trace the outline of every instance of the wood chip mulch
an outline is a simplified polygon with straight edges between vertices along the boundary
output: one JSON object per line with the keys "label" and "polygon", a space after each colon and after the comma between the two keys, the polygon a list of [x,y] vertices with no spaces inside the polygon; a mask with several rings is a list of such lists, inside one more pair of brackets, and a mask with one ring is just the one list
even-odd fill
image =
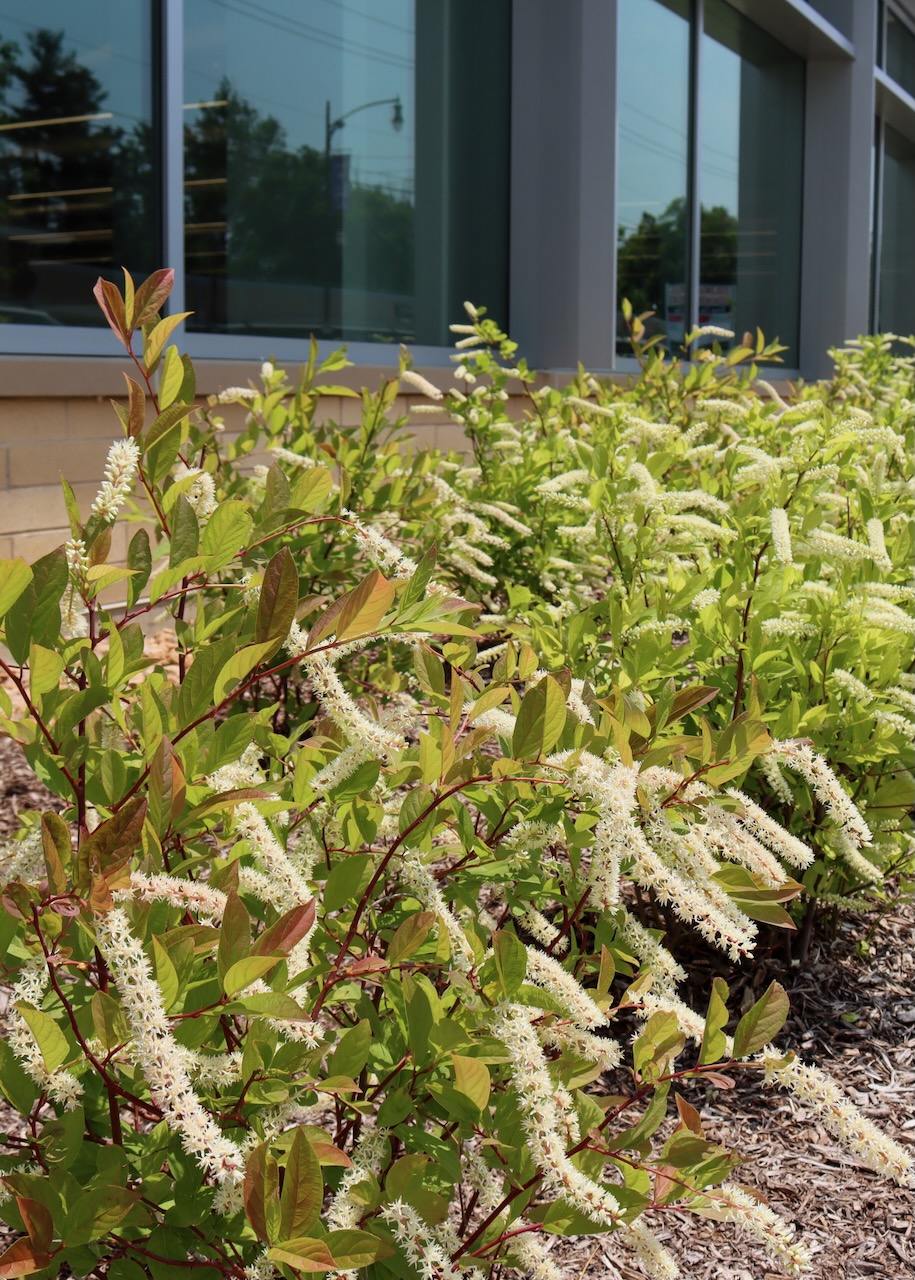
{"label": "wood chip mulch", "polygon": [[[857,1166],[819,1124],[810,1109],[754,1078],[738,1078],[736,1089],[706,1093],[684,1090],[701,1110],[708,1136],[739,1152],[747,1162],[735,1177],[760,1191],[773,1209],[793,1223],[814,1257],[814,1280],[904,1280],[915,1275],[915,1191],[900,1188]],[[868,1117],[915,1153],[915,906],[910,902],[896,902],[879,915],[847,917],[832,943],[815,942],[806,966],[795,968],[768,961],[766,978],[777,977],[788,988],[793,1012],[779,1043],[826,1069]],[[758,1246],[739,1240],[728,1226],[674,1214],[657,1214],[646,1220],[680,1261],[684,1276],[694,1280],[775,1280],[779,1274]],[[610,1237],[593,1237],[570,1242],[556,1237],[552,1252],[570,1280],[643,1280],[643,1274]],[[0,736],[0,841],[14,833],[21,810],[55,807],[52,799],[30,772],[15,744]]]}

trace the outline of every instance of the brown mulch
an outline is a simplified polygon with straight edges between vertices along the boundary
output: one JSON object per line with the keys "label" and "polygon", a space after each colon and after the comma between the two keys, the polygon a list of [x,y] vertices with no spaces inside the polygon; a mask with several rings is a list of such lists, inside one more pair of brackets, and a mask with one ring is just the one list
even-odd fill
{"label": "brown mulch", "polygon": [[[708,1135],[740,1153],[747,1162],[735,1177],[760,1191],[770,1206],[795,1225],[813,1255],[815,1280],[905,1280],[915,1274],[915,1191],[900,1188],[857,1166],[818,1123],[812,1112],[778,1089],[769,1089],[756,1079],[738,1078],[735,1090],[702,1092],[696,1085],[684,1090],[701,1111]],[[880,915],[847,917],[832,943],[814,942],[807,965],[795,968],[769,957],[764,979],[777,978],[789,989],[793,1014],[779,1042],[827,1070],[868,1117],[905,1145],[915,1146],[915,906],[900,901]],[[779,1273],[758,1246],[739,1240],[730,1227],[671,1213],[668,1218],[658,1213],[646,1220],[680,1261],[684,1275],[694,1280],[775,1280]],[[609,1236],[573,1241],[555,1238],[553,1253],[569,1280],[643,1280],[643,1273]],[[29,771],[16,744],[0,736],[0,841],[14,832],[19,811],[57,806],[54,800]],[[742,983],[747,990],[752,970],[748,968]],[[739,1000],[740,979],[731,984]]]}

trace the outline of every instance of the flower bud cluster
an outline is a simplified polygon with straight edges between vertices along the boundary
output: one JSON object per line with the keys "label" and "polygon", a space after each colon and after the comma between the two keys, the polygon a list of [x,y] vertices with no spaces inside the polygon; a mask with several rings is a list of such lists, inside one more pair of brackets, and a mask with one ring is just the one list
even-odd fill
{"label": "flower bud cluster", "polygon": [[754,836],[790,864],[799,868],[805,868],[810,865],[815,856],[812,849],[787,831],[744,793],[736,788],[728,788],[725,794],[739,801],[742,807],[742,814],[738,815],[738,821]]}
{"label": "flower bud cluster", "polygon": [[242,838],[248,841],[263,872],[272,883],[276,892],[284,895],[286,909],[295,904],[303,904],[309,901],[313,895],[307,883],[289,858],[266,820],[253,803],[243,802],[235,807],[234,814],[235,831]]}
{"label": "flower bud cluster", "polygon": [[809,1252],[803,1245],[793,1239],[793,1231],[773,1210],[746,1190],[732,1183],[724,1182],[712,1198],[717,1216],[733,1223],[746,1235],[761,1243],[773,1260],[790,1276],[800,1276],[812,1270],[812,1264]]}
{"label": "flower bud cluster", "polygon": [[641,1220],[637,1219],[622,1232],[619,1237],[622,1244],[633,1251],[646,1275],[652,1280],[677,1280],[681,1273],[677,1262],[655,1235]]}
{"label": "flower bud cluster", "polygon": [[184,489],[184,496],[194,512],[200,524],[204,523],[217,507],[215,483],[212,475],[201,467],[189,468],[184,463],[178,463],[175,470],[175,481],[191,479],[189,486]]}
{"label": "flower bud cluster", "polygon": [[243,1176],[243,1160],[238,1147],[222,1133],[212,1116],[204,1108],[192,1085],[183,1052],[172,1035],[161,992],[140,942],[132,932],[126,912],[119,906],[107,913],[96,917],[96,937],[120,995],[122,1006],[133,1036],[136,1057],[150,1091],[151,1098],[180,1136],[184,1150],[218,1182],[240,1182]]}
{"label": "flower bud cluster", "polygon": [[113,442],[109,450],[105,468],[105,478],[92,504],[91,511],[107,522],[113,521],[130,493],[139,463],[140,450],[135,440],[129,438]]}
{"label": "flower bud cluster", "polygon": [[803,1063],[793,1055],[785,1058],[773,1050],[764,1050],[761,1057],[768,1081],[774,1081],[811,1105],[826,1128],[867,1167],[903,1186],[915,1186],[915,1161],[910,1153],[868,1121],[834,1081],[818,1067]]}
{"label": "flower bud cluster", "polygon": [[854,845],[860,847],[871,842],[871,830],[836,776],[822,757],[815,752],[806,740],[798,739],[774,740],[773,752],[785,765],[802,776],[812,787],[817,798],[825,807],[831,818]]}
{"label": "flower bud cluster", "polygon": [[527,979],[546,990],[567,1009],[576,1026],[589,1030],[608,1025],[606,1016],[571,974],[557,960],[536,948],[527,946]]}
{"label": "flower bud cluster", "polygon": [[[345,689],[329,657],[325,654],[314,653],[303,657],[302,666],[311,680],[322,707],[342,732],[349,743],[361,743],[367,751],[377,758],[385,759],[391,754],[402,750],[406,744],[402,736],[369,719],[359,708]],[[290,632],[290,651],[304,653],[304,636],[301,649]]]}
{"label": "flower bud cluster", "polygon": [[432,1231],[412,1206],[399,1198],[380,1209],[380,1216],[390,1227],[408,1262],[423,1280],[442,1280],[461,1271],[460,1265],[453,1265],[443,1247],[435,1240]]}
{"label": "flower bud cluster", "polygon": [[770,513],[771,530],[772,542],[775,558],[785,565],[791,565],[793,558],[793,553],[787,511],[782,508],[775,507]]}
{"label": "flower bud cluster", "polygon": [[520,926],[545,948],[551,948],[559,954],[564,954],[568,950],[569,944],[568,937],[561,934],[555,925],[533,906],[513,908],[513,915]]}
{"label": "flower bud cluster", "polygon": [[473,967],[475,956],[465,933],[458,920],[449,907],[435,877],[416,851],[408,849],[403,852],[400,877],[405,886],[418,900],[425,907],[437,916],[449,939],[452,961],[457,968],[466,971]]}
{"label": "flower bud cluster", "polygon": [[522,1006],[507,1004],[496,1009],[493,1030],[509,1052],[512,1064],[512,1087],[516,1095],[529,1150],[547,1190],[560,1196],[595,1222],[615,1228],[621,1221],[621,1208],[611,1190],[588,1177],[576,1167],[566,1153],[566,1143],[562,1135],[564,1126],[557,1101],[557,1092],[550,1075],[538,1038],[530,1023],[528,1011]]}
{"label": "flower bud cluster", "polygon": [[33,1080],[55,1102],[70,1111],[75,1108],[83,1094],[83,1086],[74,1074],[62,1067],[48,1071],[38,1045],[26,1020],[15,1006],[20,1001],[39,1010],[48,984],[47,969],[43,959],[27,962],[21,970],[11,993],[11,1007],[8,1013],[7,1038],[13,1053]]}
{"label": "flower bud cluster", "polygon": [[39,830],[33,828],[14,839],[0,841],[0,885],[17,880],[32,884],[45,876],[45,865],[41,834]]}

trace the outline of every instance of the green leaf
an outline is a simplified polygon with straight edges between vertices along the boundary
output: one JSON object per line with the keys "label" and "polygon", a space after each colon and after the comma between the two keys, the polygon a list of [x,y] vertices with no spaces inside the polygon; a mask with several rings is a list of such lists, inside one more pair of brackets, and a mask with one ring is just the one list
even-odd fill
{"label": "green leaf", "polygon": [[227,695],[247,678],[256,667],[270,655],[276,652],[277,645],[273,640],[245,646],[226,661],[217,675],[214,690],[214,696],[217,703],[222,702]]}
{"label": "green leaf", "polygon": [[790,1010],[790,1002],[784,989],[777,981],[773,981],[761,997],[739,1021],[734,1034],[734,1058],[743,1058],[763,1048],[775,1037],[785,1024]]}
{"label": "green leaf", "polygon": [[436,913],[429,911],[421,911],[410,916],[399,926],[391,940],[387,952],[387,960],[390,965],[394,965],[414,954],[423,944],[437,920]]}
{"label": "green leaf", "polygon": [[149,579],[152,566],[152,560],[149,536],[146,530],[141,528],[132,537],[128,546],[127,557],[127,567],[133,571],[133,576],[128,580],[127,587],[128,606],[132,608],[137,602]]}
{"label": "green leaf", "polygon": [[68,1212],[62,1228],[62,1235],[68,1246],[86,1244],[106,1236],[120,1224],[139,1198],[139,1193],[119,1186],[105,1186],[91,1189],[83,1193]]}
{"label": "green leaf", "polygon": [[314,467],[300,473],[296,478],[292,486],[289,501],[292,510],[309,513],[321,510],[333,489],[333,479],[331,474],[325,467]]}
{"label": "green leaf", "polygon": [[561,737],[564,730],[566,715],[565,695],[559,683],[554,677],[547,675],[525,694],[521,704],[512,738],[512,756],[520,760],[536,759],[550,752]]}
{"label": "green leaf", "polygon": [[182,830],[192,827],[203,818],[211,814],[230,810],[238,804],[251,800],[262,800],[270,798],[269,792],[261,788],[245,787],[214,795],[198,804],[184,816],[180,824]]}
{"label": "green leaf", "polygon": [[24,560],[20,557],[12,560],[0,560],[0,617],[2,617],[23,592],[32,580],[32,571]]}
{"label": "green leaf", "polygon": [[55,1019],[48,1014],[23,1001],[19,1001],[14,1005],[26,1022],[41,1053],[44,1064],[48,1072],[53,1073],[69,1058],[71,1051],[66,1037]]}
{"label": "green leaf", "polygon": [[499,978],[504,994],[510,998],[514,996],[524,980],[527,969],[527,954],[523,944],[513,933],[502,930],[495,933],[493,940],[494,957]]}
{"label": "green leaf", "polygon": [[34,1104],[37,1094],[36,1086],[23,1069],[21,1063],[15,1057],[6,1039],[0,1038],[0,1093],[21,1116],[28,1116]]}
{"label": "green leaf", "polygon": [[367,1232],[354,1229],[330,1231],[322,1238],[332,1252],[336,1266],[343,1270],[355,1270],[369,1266],[373,1263],[392,1256],[396,1251],[389,1241],[381,1239]]}
{"label": "green leaf", "polygon": [[153,447],[162,443],[165,439],[194,409],[194,404],[172,404],[157,416],[150,426],[143,443],[144,453],[148,454]]}
{"label": "green leaf", "polygon": [[245,995],[242,1000],[234,1002],[237,1010],[249,1016],[260,1017],[295,1022],[308,1020],[310,1015],[289,996],[275,992],[267,992]]}
{"label": "green leaf", "polygon": [[6,607],[6,643],[17,664],[26,664],[31,641],[53,649],[59,640],[61,617],[59,603],[67,586],[69,573],[62,545],[36,561],[31,568],[31,578],[21,591],[17,589],[15,601]]}
{"label": "green leaf", "polygon": [[210,516],[202,535],[200,546],[200,552],[210,558],[210,569],[215,570],[221,568],[232,561],[240,549],[246,545],[253,525],[253,520],[245,504],[236,500],[229,500],[220,504]]}
{"label": "green leaf", "polygon": [[257,1237],[266,1243],[270,1237],[270,1220],[279,1216],[278,1164],[270,1152],[270,1144],[265,1142],[254,1148],[246,1160],[243,1188],[243,1199],[246,1216]]}
{"label": "green leaf", "polygon": [[273,557],[268,564],[263,576],[255,627],[255,641],[259,643],[272,642],[278,650],[287,637],[298,606],[299,586],[298,574],[292,554],[288,547],[283,547]]}
{"label": "green leaf", "polygon": [[330,1251],[325,1237],[320,1239],[307,1237],[301,1237],[269,1248],[267,1254],[268,1260],[287,1265],[302,1273],[324,1273],[339,1268]]}
{"label": "green leaf", "polygon": [[278,965],[282,957],[274,956],[249,956],[232,964],[223,977],[223,987],[227,996],[231,997],[242,991],[258,979],[263,977]]}
{"label": "green leaf", "polygon": [[232,889],[228,893],[219,933],[219,942],[217,954],[217,965],[220,978],[224,979],[234,964],[249,954],[251,937],[251,925],[249,913],[236,891]]}
{"label": "green leaf", "polygon": [[727,1002],[729,989],[725,981],[719,977],[714,977],[712,986],[698,1060],[700,1065],[707,1065],[721,1060],[726,1051],[726,1037],[723,1030],[728,1020]]}
{"label": "green leaf", "polygon": [[63,660],[58,653],[33,642],[30,647],[29,660],[29,688],[33,699],[39,699],[42,694],[57,688],[63,669]]}
{"label": "green leaf", "polygon": [[357,1078],[367,1063],[373,1038],[372,1027],[368,1019],[362,1019],[359,1023],[345,1031],[338,1042],[337,1046],[329,1061],[328,1070],[333,1075],[342,1075]]}
{"label": "green leaf", "polygon": [[371,857],[366,854],[356,854],[347,857],[333,867],[325,885],[323,896],[323,908],[325,912],[333,912],[338,910],[356,897],[362,890],[370,877]]}
{"label": "green leaf", "polygon": [[269,468],[265,481],[265,496],[260,518],[262,523],[269,527],[277,525],[277,515],[284,521],[291,505],[291,488],[288,480],[278,463],[274,462]]}
{"label": "green leaf", "polygon": [[130,1040],[129,1025],[118,1002],[110,995],[101,991],[95,991],[90,1002],[95,1037],[105,1046],[107,1052]]}
{"label": "green leaf", "polygon": [[437,555],[437,548],[433,545],[423,555],[409,581],[405,592],[400,603],[400,612],[406,611],[411,605],[424,600],[429,582],[436,563]]}
{"label": "green leaf", "polygon": [[69,871],[72,864],[72,847],[70,830],[66,822],[55,812],[45,812],[41,820],[42,844],[48,877],[48,886],[52,894],[65,894],[69,887]]}
{"label": "green leaf", "polygon": [[157,937],[153,936],[152,940],[153,952],[153,963],[156,981],[160,989],[164,1006],[167,1012],[174,1008],[180,995],[180,983],[177,971],[168,952]]}
{"label": "green leaf", "polygon": [[173,404],[177,397],[184,380],[185,371],[180,354],[175,346],[170,346],[165,351],[159,377],[158,398],[160,409],[164,409]]}
{"label": "green leaf", "polygon": [[300,1127],[295,1132],[285,1165],[280,1204],[279,1234],[282,1240],[294,1239],[314,1228],[319,1222],[324,1193],[324,1185],[321,1167],[310,1142]]}
{"label": "green leaf", "polygon": [[185,497],[181,494],[176,501],[170,523],[170,534],[169,567],[174,568],[197,555],[199,542],[199,526],[195,512]]}
{"label": "green leaf", "polygon": [[[186,312],[171,315],[161,320],[150,330],[144,334],[144,362],[149,373],[155,370],[166,344],[177,326],[192,313]],[[193,411],[194,405],[186,406],[187,413]]]}

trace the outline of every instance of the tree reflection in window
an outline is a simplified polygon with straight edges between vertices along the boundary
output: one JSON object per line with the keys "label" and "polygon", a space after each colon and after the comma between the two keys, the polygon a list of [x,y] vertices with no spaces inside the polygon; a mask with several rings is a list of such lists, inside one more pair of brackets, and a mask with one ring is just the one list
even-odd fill
{"label": "tree reflection in window", "polygon": [[158,257],[153,135],[149,119],[135,119],[129,127],[109,104],[109,90],[67,44],[67,32],[40,27],[25,32],[24,47],[13,40],[0,44],[0,323],[103,323],[91,300],[91,285],[99,274],[118,280],[120,261],[129,261],[136,273],[152,267]]}

